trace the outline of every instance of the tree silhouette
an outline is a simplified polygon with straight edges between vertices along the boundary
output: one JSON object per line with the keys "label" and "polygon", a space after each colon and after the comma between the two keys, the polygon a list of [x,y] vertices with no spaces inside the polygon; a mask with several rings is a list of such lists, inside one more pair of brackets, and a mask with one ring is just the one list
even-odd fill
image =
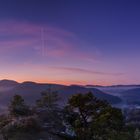
{"label": "tree silhouette", "polygon": [[49,89],[41,93],[41,98],[40,99],[36,101],[37,106],[40,107],[50,109],[52,109],[58,106],[57,104],[58,100],[59,100],[58,95],[56,91],[52,91],[50,87]]}
{"label": "tree silhouette", "polygon": [[9,111],[11,115],[16,117],[21,116],[25,116],[30,114],[30,112],[29,108],[25,103],[23,98],[19,95],[15,95],[11,101],[9,107]]}
{"label": "tree silhouette", "polygon": [[109,135],[120,130],[123,124],[123,118],[122,114],[120,110],[112,107],[105,101],[102,101],[98,99],[90,92],[86,94],[78,94],[74,95],[70,98],[68,102],[68,106],[65,109],[65,118],[66,120],[74,129],[78,140],[97,140],[102,138],[103,140],[107,140],[109,139]]}

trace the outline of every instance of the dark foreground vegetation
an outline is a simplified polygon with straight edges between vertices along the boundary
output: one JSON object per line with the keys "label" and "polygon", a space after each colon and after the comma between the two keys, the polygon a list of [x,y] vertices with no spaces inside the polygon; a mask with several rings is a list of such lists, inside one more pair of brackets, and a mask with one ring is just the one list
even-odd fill
{"label": "dark foreground vegetation", "polygon": [[59,99],[57,92],[51,92],[51,90],[47,90],[46,92],[41,93],[41,97],[36,102],[35,106],[28,106],[20,95],[16,95],[12,98],[8,108],[8,113],[0,115],[0,140],[140,140],[140,136],[139,125],[135,125],[131,123],[124,121],[126,120],[120,109],[115,108],[105,101],[100,100],[95,97],[92,93],[78,94],[73,95],[68,101],[67,105],[63,107],[59,107],[58,103]]}

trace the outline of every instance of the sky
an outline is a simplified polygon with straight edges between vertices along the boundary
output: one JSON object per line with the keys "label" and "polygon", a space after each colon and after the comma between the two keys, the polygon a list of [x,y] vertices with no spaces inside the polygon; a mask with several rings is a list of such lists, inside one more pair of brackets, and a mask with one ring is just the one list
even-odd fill
{"label": "sky", "polygon": [[12,79],[20,82],[27,81],[33,81],[45,83],[74,84],[80,84],[84,85],[88,84],[99,85],[130,84],[140,84],[140,38],[140,4],[139,0],[0,0],[0,79]]}

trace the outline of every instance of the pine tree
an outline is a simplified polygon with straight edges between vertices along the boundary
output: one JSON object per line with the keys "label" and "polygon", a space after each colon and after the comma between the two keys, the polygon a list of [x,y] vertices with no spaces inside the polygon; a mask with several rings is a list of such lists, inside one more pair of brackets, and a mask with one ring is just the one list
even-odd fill
{"label": "pine tree", "polygon": [[67,110],[66,117],[66,121],[69,122],[74,129],[78,140],[95,140],[102,139],[107,140],[109,139],[109,135],[115,134],[119,131],[120,131],[123,125],[123,118],[122,114],[120,110],[112,107],[105,101],[100,100],[98,99],[90,92],[91,93],[83,94],[78,94],[74,95],[69,99],[67,108],[65,109]]}
{"label": "pine tree", "polygon": [[49,89],[41,93],[41,98],[40,99],[36,101],[38,107],[46,108],[47,109],[53,109],[57,107],[59,105],[57,103],[59,99],[58,96],[57,92],[55,91],[51,91],[50,87]]}
{"label": "pine tree", "polygon": [[9,107],[10,116],[11,115],[16,117],[20,116],[24,116],[29,115],[30,111],[29,108],[25,103],[23,98],[19,95],[15,95],[11,101]]}

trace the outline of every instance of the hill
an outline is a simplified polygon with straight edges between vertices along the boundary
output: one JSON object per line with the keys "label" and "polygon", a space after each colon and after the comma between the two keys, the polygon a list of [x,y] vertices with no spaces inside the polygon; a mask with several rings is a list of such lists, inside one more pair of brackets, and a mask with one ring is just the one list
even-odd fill
{"label": "hill", "polygon": [[136,88],[128,90],[127,90],[121,93],[123,98],[129,103],[133,103],[134,104],[135,103],[140,105],[140,88]]}
{"label": "hill", "polygon": [[59,91],[59,93],[63,95],[62,97],[64,98],[65,96],[65,100],[72,95],[78,93],[84,93],[91,92],[98,98],[103,100],[107,100],[108,102],[112,104],[116,104],[122,101],[121,100],[119,97],[118,97],[111,95],[107,94],[104,92],[102,92],[102,91],[95,88],[87,88],[80,86],[66,86],[66,87]]}
{"label": "hill", "polygon": [[12,89],[17,86],[19,85],[19,83],[13,80],[9,80],[5,79],[4,80],[0,80],[0,91],[6,91]]}
{"label": "hill", "polygon": [[[0,82],[0,85],[2,82],[2,86],[0,87],[7,87],[7,89],[5,90],[0,90],[0,106],[4,108],[6,107],[13,95],[18,94],[22,96],[28,103],[29,104],[34,104],[36,100],[40,98],[41,95],[39,94],[43,91],[45,91],[49,88],[54,91],[58,91],[58,94],[61,100],[60,99],[60,104],[63,105],[67,102],[68,98],[74,94],[81,93],[86,93],[90,91],[98,98],[101,99],[106,100],[112,104],[116,104],[121,102],[121,99],[118,97],[111,95],[107,94],[104,92],[98,89],[94,88],[86,88],[82,86],[78,86],[74,85],[72,86],[68,86],[56,84],[38,83],[32,82],[26,81],[28,82],[18,83],[13,81],[8,81],[8,80]],[[8,88],[8,84],[9,82],[9,85],[12,85],[11,88]]]}

